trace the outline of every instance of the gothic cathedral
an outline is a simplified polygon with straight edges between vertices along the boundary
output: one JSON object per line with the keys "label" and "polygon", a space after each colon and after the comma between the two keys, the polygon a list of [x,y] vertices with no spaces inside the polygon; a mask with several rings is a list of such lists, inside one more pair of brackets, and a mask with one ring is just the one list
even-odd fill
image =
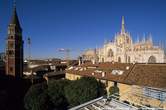
{"label": "gothic cathedral", "polygon": [[115,38],[111,41],[108,41],[104,43],[103,47],[95,49],[91,49],[84,52],[83,55],[83,59],[85,60],[89,60],[99,62],[111,62],[128,63],[163,63],[165,62],[164,57],[165,59],[164,49],[161,47],[153,44],[152,36],[150,35],[145,38],[144,36],[142,40],[139,40],[135,42],[134,42],[130,33],[125,30],[125,26],[124,17],[122,17],[121,31],[117,33],[116,34],[113,38]]}

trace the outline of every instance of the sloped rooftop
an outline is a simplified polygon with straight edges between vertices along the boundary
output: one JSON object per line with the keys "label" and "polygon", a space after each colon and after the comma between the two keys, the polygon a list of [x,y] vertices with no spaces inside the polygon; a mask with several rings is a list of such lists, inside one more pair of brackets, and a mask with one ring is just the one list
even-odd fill
{"label": "sloped rooftop", "polygon": [[67,73],[74,74],[78,74],[82,76],[89,76],[96,77],[96,78],[108,80],[131,85],[136,85],[153,87],[157,88],[161,88],[166,89],[166,64],[136,64],[118,63],[106,63],[92,64],[88,63],[80,66],[66,71]]}

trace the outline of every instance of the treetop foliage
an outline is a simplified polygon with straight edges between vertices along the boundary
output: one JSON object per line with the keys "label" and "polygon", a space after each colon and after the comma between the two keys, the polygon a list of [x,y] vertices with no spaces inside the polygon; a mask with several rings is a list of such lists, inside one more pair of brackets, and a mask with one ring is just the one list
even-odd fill
{"label": "treetop foliage", "polygon": [[88,101],[94,99],[103,95],[106,93],[105,89],[104,84],[94,78],[90,77],[83,77],[79,79],[74,81],[66,80],[49,80],[47,85],[44,83],[38,84],[31,86],[24,98],[25,105],[24,105],[27,110],[55,110],[53,109],[62,110],[67,109],[71,107],[79,105]]}

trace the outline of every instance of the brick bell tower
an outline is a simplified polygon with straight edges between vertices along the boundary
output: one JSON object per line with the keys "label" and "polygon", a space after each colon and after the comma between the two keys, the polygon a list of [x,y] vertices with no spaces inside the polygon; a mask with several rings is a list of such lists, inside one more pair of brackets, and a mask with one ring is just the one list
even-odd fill
{"label": "brick bell tower", "polygon": [[23,75],[23,44],[22,35],[22,31],[19,21],[16,10],[16,6],[14,3],[13,13],[10,23],[8,26],[8,34],[7,38],[6,55],[6,75],[12,76],[17,78],[21,78]]}

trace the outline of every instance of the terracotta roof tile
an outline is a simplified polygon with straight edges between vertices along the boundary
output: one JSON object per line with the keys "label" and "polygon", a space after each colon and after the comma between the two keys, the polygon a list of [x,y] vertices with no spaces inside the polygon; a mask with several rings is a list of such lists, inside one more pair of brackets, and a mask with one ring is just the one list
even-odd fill
{"label": "terracotta roof tile", "polygon": [[[99,64],[91,65],[93,64],[85,64],[80,66],[83,68],[90,66],[97,66],[97,68],[84,70],[83,71],[75,70],[67,70],[67,73],[76,74],[78,74],[82,76],[92,76],[100,79],[104,79],[114,81],[121,83],[133,85],[147,86],[152,87],[158,88],[162,88],[166,89],[166,64],[133,64],[115,63],[103,63]],[[124,71],[122,75],[116,75],[112,74],[112,70],[120,70]],[[96,70],[100,70],[106,73],[104,77],[102,77],[102,73],[94,73],[94,71]],[[126,69],[126,67],[129,67],[129,69]],[[93,73],[95,74],[93,76],[92,73]]]}

